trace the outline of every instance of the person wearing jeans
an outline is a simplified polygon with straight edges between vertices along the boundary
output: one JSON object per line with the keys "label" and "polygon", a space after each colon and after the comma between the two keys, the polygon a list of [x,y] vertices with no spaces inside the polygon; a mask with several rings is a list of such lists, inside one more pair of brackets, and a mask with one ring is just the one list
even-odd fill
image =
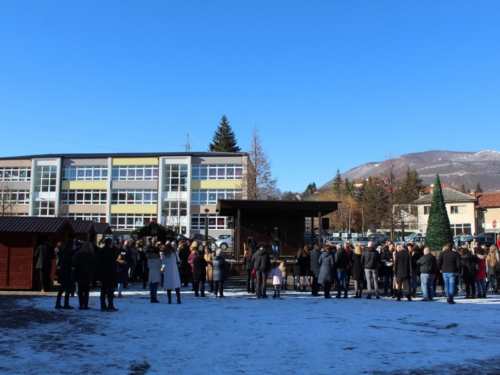
{"label": "person wearing jeans", "polygon": [[424,249],[424,254],[417,262],[418,266],[420,267],[421,273],[420,277],[421,281],[421,286],[423,294],[423,301],[432,301],[434,296],[434,292],[433,283],[434,278],[437,267],[437,261],[435,257],[430,253],[430,249],[428,247]]}
{"label": "person wearing jeans", "polygon": [[438,259],[438,266],[442,272],[445,285],[445,292],[448,304],[455,304],[454,300],[455,286],[455,280],[456,276],[461,268],[461,258],[459,254],[452,250],[452,244],[448,243],[445,247],[443,251],[440,255]]}
{"label": "person wearing jeans", "polygon": [[365,271],[365,274],[367,283],[368,293],[366,298],[371,300],[372,286],[372,281],[377,300],[379,296],[377,281],[378,275],[378,270],[380,262],[380,254],[374,249],[372,240],[370,241],[367,248],[363,252],[361,258],[361,262]]}

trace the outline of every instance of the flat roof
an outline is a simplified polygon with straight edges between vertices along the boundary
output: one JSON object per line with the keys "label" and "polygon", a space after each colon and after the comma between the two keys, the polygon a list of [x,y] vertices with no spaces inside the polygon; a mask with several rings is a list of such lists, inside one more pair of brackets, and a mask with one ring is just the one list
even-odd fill
{"label": "flat roof", "polygon": [[216,210],[220,216],[236,216],[238,210],[246,212],[270,212],[284,214],[300,214],[305,217],[317,217],[320,211],[322,215],[325,215],[337,211],[340,201],[282,201],[260,200],[218,200]]}
{"label": "flat roof", "polygon": [[204,157],[228,157],[233,156],[237,157],[248,156],[248,153],[242,152],[238,153],[210,152],[149,152],[147,153],[90,153],[64,154],[60,153],[52,154],[48,154],[28,155],[22,156],[0,157],[0,160],[32,159],[43,158],[71,158],[75,159],[82,158],[87,158],[91,159],[100,158],[107,158],[111,157],[116,158],[145,157],[166,157],[181,156]]}

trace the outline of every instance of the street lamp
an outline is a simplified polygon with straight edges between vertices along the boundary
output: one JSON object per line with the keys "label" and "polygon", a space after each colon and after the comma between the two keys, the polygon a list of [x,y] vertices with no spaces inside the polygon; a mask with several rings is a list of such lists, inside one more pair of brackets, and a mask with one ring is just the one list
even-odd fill
{"label": "street lamp", "polygon": [[206,209],[208,208],[204,209],[205,215],[205,241],[208,242],[208,220],[209,214],[208,216],[209,210],[210,209]]}

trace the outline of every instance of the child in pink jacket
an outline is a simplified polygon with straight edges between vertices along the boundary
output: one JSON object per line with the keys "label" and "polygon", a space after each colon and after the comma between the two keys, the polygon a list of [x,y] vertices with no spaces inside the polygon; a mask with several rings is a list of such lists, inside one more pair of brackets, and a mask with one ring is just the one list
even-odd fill
{"label": "child in pink jacket", "polygon": [[282,271],[280,270],[278,262],[274,261],[276,262],[273,262],[273,267],[270,272],[269,274],[272,278],[272,282],[274,287],[274,293],[273,298],[278,298],[280,297],[280,293],[281,285],[283,281],[283,278]]}

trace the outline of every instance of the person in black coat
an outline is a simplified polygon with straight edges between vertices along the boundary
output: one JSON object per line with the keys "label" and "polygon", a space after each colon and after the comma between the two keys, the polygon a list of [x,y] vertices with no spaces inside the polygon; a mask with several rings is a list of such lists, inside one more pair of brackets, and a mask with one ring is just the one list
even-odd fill
{"label": "person in black coat", "polygon": [[476,277],[476,265],[478,261],[477,257],[469,251],[468,247],[463,247],[461,253],[462,275],[462,279],[466,286],[466,299],[472,298],[476,298],[476,289],[475,285]]}
{"label": "person in black coat", "polygon": [[257,252],[255,252],[252,258],[253,266],[256,272],[256,280],[257,284],[256,289],[257,298],[267,298],[266,289],[267,279],[267,275],[271,268],[270,259],[266,246],[262,245]]}
{"label": "person in black coat", "polygon": [[[190,253],[190,248],[186,242],[182,241],[179,243],[178,254],[180,261],[179,270],[182,286],[188,286],[191,275],[191,268],[189,262],[188,264],[188,260]],[[195,240],[190,246],[196,248],[199,246]]]}
{"label": "person in black coat", "polygon": [[357,245],[355,247],[352,263],[352,278],[354,282],[355,294],[354,298],[361,298],[362,296],[363,285],[364,275],[364,271],[361,259],[362,257],[362,250],[361,246]]}
{"label": "person in black coat", "polygon": [[[106,238],[104,245],[98,255],[97,262],[97,270],[98,278],[101,282],[101,291],[100,295],[101,307],[101,311],[108,311],[113,312],[119,310],[114,307],[114,293],[116,285],[118,281],[117,268],[117,263],[115,254],[116,250],[111,247],[112,243],[112,238]],[[107,298],[108,305],[106,305],[106,300]]]}
{"label": "person in black coat", "polygon": [[89,294],[90,287],[97,265],[93,245],[88,241],[83,244],[80,251],[76,252],[73,259],[74,271],[74,277],[78,285],[79,310],[88,310]]}
{"label": "person in black coat", "polygon": [[205,297],[205,290],[206,272],[206,268],[208,264],[204,258],[204,251],[198,251],[193,261],[193,278],[195,295],[197,298],[200,294],[202,298]]}
{"label": "person in black coat", "polygon": [[412,300],[411,295],[410,285],[411,271],[411,256],[408,250],[401,245],[397,245],[397,251],[395,265],[395,272],[397,280],[398,288],[397,293],[397,300],[400,301],[402,296],[402,286],[405,282],[408,302]]}
{"label": "person in black coat", "polygon": [[336,298],[341,298],[342,288],[344,292],[344,298],[348,298],[348,294],[347,273],[347,269],[350,264],[350,261],[345,249],[342,245],[337,246],[337,251],[335,255],[335,264],[337,271],[337,280],[338,278],[337,287],[337,294]]}
{"label": "person in black coat", "polygon": [[324,293],[324,298],[331,298],[330,294],[330,290],[332,285],[333,277],[335,266],[334,254],[330,250],[330,245],[326,245],[324,250],[321,254],[318,261],[320,268],[318,282],[323,285]]}
{"label": "person in black coat", "polygon": [[395,249],[395,244],[385,245],[382,249],[381,260],[383,269],[384,279],[384,298],[389,296],[388,291],[390,288],[390,296],[393,296],[394,292],[393,286],[394,270],[394,256],[393,256]]}
{"label": "person in black coat", "polygon": [[245,252],[243,260],[243,269],[245,270],[246,274],[246,287],[247,293],[255,293],[255,282],[254,278],[252,274],[253,268],[253,260],[252,262],[253,252],[252,247],[247,247],[246,252]]}
{"label": "person in black coat", "polygon": [[380,254],[374,249],[372,240],[370,241],[367,248],[363,251],[361,260],[365,273],[368,289],[367,299],[371,299],[372,283],[377,299],[379,299],[378,284],[378,270],[380,263]]}
{"label": "person in black coat", "polygon": [[[308,257],[307,253],[304,249],[303,243],[301,244],[298,250],[295,255],[294,260],[293,272],[294,276],[294,290],[299,290],[306,291],[306,281],[308,262]],[[302,288],[300,285],[300,279],[302,276]]]}
{"label": "person in black coat", "polygon": [[[64,246],[59,254],[59,263],[58,268],[56,272],[60,286],[57,296],[55,308],[58,309],[64,308],[65,309],[74,309],[69,304],[69,298],[71,293],[72,281],[72,262],[74,246],[74,240],[68,240]],[[65,294],[64,299],[64,306],[61,305],[61,298],[63,293]]]}
{"label": "person in black coat", "polygon": [[37,259],[36,268],[40,271],[41,292],[50,291],[51,281],[50,277],[52,266],[52,261],[55,257],[55,253],[53,248],[47,240],[45,243],[37,247],[34,255]]}
{"label": "person in black coat", "polygon": [[227,262],[225,260],[222,256],[222,250],[216,250],[216,254],[212,261],[213,272],[214,290],[214,298],[220,297],[224,297],[223,290],[224,281],[227,280],[228,270]]}
{"label": "person in black coat", "polygon": [[450,243],[445,246],[438,259],[438,266],[442,272],[445,285],[445,291],[447,302],[451,304],[455,304],[454,300],[456,275],[461,269],[461,258],[459,254],[452,250],[452,244]]}
{"label": "person in black coat", "polygon": [[318,245],[314,245],[313,249],[309,255],[309,274],[312,278],[312,290],[311,294],[318,297],[319,293],[320,284],[318,282],[320,267],[318,262],[321,255]]}
{"label": "person in black coat", "polygon": [[437,268],[437,259],[430,252],[430,248],[425,248],[423,251],[423,256],[418,259],[417,263],[420,268],[421,287],[423,294],[423,301],[432,301],[434,296],[433,282]]}

